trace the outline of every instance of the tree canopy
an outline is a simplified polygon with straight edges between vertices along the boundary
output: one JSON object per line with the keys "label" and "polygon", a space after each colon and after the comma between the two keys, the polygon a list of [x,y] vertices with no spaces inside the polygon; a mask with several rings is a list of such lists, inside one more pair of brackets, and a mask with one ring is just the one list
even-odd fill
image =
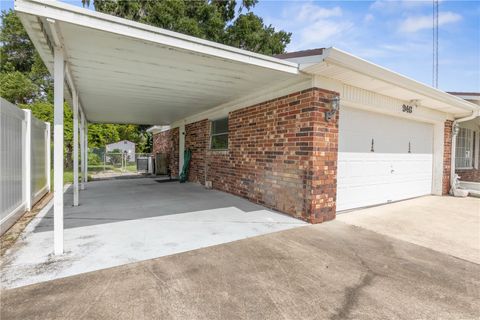
{"label": "tree canopy", "polygon": [[[272,25],[265,25],[262,18],[250,11],[258,2],[258,0],[158,0],[92,0],[95,10],[101,12],[152,25],[174,31],[255,52],[270,55],[279,54],[284,52],[287,44],[290,43],[291,33],[283,31],[276,31]],[[85,6],[91,5],[91,0],[82,0]]]}

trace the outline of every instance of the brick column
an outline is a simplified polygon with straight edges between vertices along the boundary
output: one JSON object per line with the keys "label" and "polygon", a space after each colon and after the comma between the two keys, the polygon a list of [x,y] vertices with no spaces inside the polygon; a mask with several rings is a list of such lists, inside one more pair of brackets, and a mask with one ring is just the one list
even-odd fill
{"label": "brick column", "polygon": [[442,191],[442,195],[448,195],[450,188],[451,163],[452,151],[452,144],[451,146],[452,138],[452,127],[453,121],[447,120],[444,125],[444,145],[443,164],[443,168]]}
{"label": "brick column", "polygon": [[331,120],[327,122],[325,118],[326,111],[330,111],[332,99],[339,95],[337,93],[320,89],[315,89],[313,93],[314,100],[313,102],[312,119],[314,124],[313,129],[313,141],[310,195],[310,202],[311,206],[308,220],[312,223],[319,223],[334,219],[336,215],[337,168],[338,140],[338,130],[339,110]]}

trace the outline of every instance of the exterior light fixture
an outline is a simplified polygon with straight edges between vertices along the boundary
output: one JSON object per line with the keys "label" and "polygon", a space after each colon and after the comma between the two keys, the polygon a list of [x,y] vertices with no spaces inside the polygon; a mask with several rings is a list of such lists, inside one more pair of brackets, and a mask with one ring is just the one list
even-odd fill
{"label": "exterior light fixture", "polygon": [[339,109],[340,105],[340,98],[339,96],[335,96],[331,101],[331,110],[326,112],[325,117],[326,121],[329,122],[333,117]]}
{"label": "exterior light fixture", "polygon": [[458,124],[459,123],[455,123],[452,129],[452,132],[453,136],[457,136],[459,132],[460,128]]}

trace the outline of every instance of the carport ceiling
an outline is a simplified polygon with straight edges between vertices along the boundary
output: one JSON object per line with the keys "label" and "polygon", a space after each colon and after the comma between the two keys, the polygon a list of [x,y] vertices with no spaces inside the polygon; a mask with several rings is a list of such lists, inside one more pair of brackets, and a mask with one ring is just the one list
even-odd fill
{"label": "carport ceiling", "polygon": [[[298,64],[226,46],[153,27],[57,2],[40,2],[36,0],[16,0],[15,9],[50,72],[54,71],[52,48],[56,36],[63,45],[69,71],[79,94],[81,105],[89,121],[105,123],[168,124],[180,119],[241,97],[251,92],[298,76]],[[72,99],[67,92],[66,99]]]}

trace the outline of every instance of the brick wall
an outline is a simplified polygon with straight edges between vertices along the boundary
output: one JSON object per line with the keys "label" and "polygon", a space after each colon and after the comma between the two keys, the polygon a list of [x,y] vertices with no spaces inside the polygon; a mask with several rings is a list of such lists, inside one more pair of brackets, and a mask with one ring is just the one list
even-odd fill
{"label": "brick wall", "polygon": [[185,147],[192,149],[192,160],[190,168],[189,181],[204,183],[205,179],[212,182],[214,188],[238,195],[260,204],[284,212],[313,223],[317,223],[333,219],[335,215],[336,191],[336,173],[338,138],[338,112],[333,121],[326,123],[324,113],[329,110],[330,100],[336,93],[313,88],[295,93],[246,108],[234,111],[229,114],[229,147],[227,151],[208,150],[209,143],[210,121],[204,120],[186,125]]}
{"label": "brick wall", "polygon": [[480,182],[480,170],[478,169],[456,169],[456,175],[457,173],[460,177],[461,182],[462,181],[479,182]]}
{"label": "brick wall", "polygon": [[167,153],[169,161],[169,167],[170,173],[172,177],[177,177],[179,173],[178,174],[179,160],[179,128],[172,128],[174,129],[164,131],[153,135],[153,151],[154,155],[158,153]]}
{"label": "brick wall", "polygon": [[453,121],[447,120],[444,125],[444,152],[443,169],[442,190],[442,194],[445,195],[449,194],[450,188],[451,163],[451,151],[452,131],[452,127]]}

